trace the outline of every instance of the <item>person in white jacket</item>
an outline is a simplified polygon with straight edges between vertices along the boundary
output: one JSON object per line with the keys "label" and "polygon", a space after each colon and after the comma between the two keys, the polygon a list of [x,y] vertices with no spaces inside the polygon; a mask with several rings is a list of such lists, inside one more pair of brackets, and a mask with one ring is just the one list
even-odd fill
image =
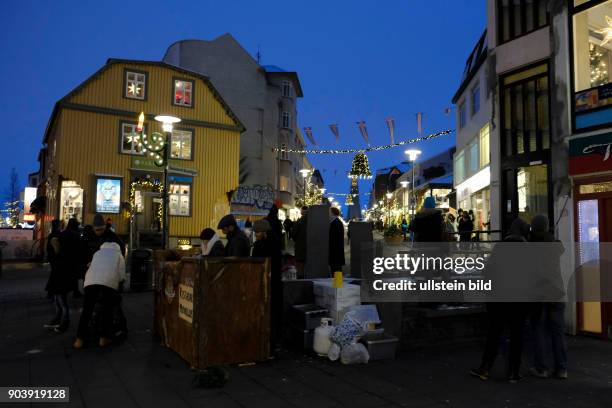
{"label": "person in white jacket", "polygon": [[102,330],[99,343],[102,348],[111,343],[112,321],[113,308],[117,301],[119,284],[126,279],[125,268],[125,260],[117,243],[106,241],[94,255],[91,263],[85,275],[84,288],[85,293],[82,313],[80,318],[74,347],[78,349],[83,347],[83,340],[87,333],[90,320],[96,304],[100,298],[102,306],[101,314]]}

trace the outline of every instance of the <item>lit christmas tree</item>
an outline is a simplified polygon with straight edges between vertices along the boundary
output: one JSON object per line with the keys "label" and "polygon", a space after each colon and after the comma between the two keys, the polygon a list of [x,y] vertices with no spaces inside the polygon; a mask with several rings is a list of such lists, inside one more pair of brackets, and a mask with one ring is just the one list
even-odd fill
{"label": "lit christmas tree", "polygon": [[607,63],[606,63],[609,59],[609,51],[605,49],[594,44],[590,44],[589,52],[590,54],[591,83],[591,87],[595,87],[603,85],[609,83],[609,75]]}
{"label": "lit christmas tree", "polygon": [[369,167],[368,157],[362,152],[358,152],[353,159],[352,166],[351,170],[348,175],[350,178],[357,179],[372,179],[372,173]]}

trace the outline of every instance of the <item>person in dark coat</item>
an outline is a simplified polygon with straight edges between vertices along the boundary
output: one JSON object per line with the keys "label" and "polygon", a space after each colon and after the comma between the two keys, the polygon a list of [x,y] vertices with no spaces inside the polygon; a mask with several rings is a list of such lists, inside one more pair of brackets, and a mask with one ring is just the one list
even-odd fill
{"label": "person in dark coat", "polygon": [[294,242],[294,252],[298,277],[303,278],[307,254],[307,223],[308,207],[304,205],[301,209],[301,217],[294,223],[292,235]]}
{"label": "person in dark coat", "polygon": [[267,234],[274,234],[274,240],[282,249],[282,233],[283,229],[282,224],[278,216],[279,211],[277,206],[274,203],[265,219],[267,220],[270,226],[270,230]]}
{"label": "person in dark coat", "polygon": [[55,317],[47,324],[43,326],[50,329],[54,329],[60,325],[63,316],[64,310],[62,306],[62,299],[56,299],[56,296],[54,288],[58,279],[61,275],[61,271],[58,264],[59,250],[59,237],[61,233],[60,226],[60,222],[57,218],[51,221],[51,231],[47,238],[46,251],[47,255],[47,259],[50,265],[51,270],[49,278],[45,287],[45,290],[54,301],[56,313]]}
{"label": "person in dark coat", "polygon": [[[509,329],[510,338],[509,355],[509,375],[508,380],[514,384],[521,379],[520,368],[522,357],[524,328],[529,307],[529,303],[515,302],[494,302],[487,302],[488,329],[485,347],[479,368],[471,369],[470,375],[486,380],[497,356],[505,328]],[[492,279],[494,286],[500,287],[498,295],[506,299],[509,295],[515,295],[515,291],[520,290],[522,282],[514,284],[513,281],[523,281],[521,271],[529,271],[528,264],[532,260],[514,257],[516,264],[512,266],[517,270],[517,275],[513,277],[503,276],[504,268],[499,267],[499,262],[506,262],[513,254],[516,249],[506,245],[501,249],[495,248],[489,259],[486,267],[485,274]],[[507,235],[504,239],[504,243],[526,243],[530,226],[518,217],[512,224]],[[511,284],[516,289],[510,289]]]}
{"label": "person in dark coat", "polygon": [[[565,340],[565,325],[564,320],[565,306],[563,299],[565,292],[561,271],[560,258],[564,251],[562,244],[550,234],[548,216],[539,214],[533,217],[529,237],[529,242],[536,242],[540,243],[549,242],[545,249],[546,254],[534,260],[537,264],[539,283],[537,289],[542,295],[542,299],[552,300],[545,302],[532,303],[530,313],[530,326],[534,337],[533,360],[533,366],[530,370],[530,374],[539,378],[546,378],[552,376],[559,379],[567,379],[567,348]],[[545,361],[546,354],[553,355],[553,368],[551,372]]]}
{"label": "person in dark coat", "polygon": [[226,236],[227,242],[224,255],[228,257],[248,257],[250,254],[250,243],[248,238],[238,226],[234,216],[232,214],[228,214],[221,219],[217,228],[221,230]]}
{"label": "person in dark coat", "polygon": [[67,294],[77,288],[77,281],[80,262],[79,263],[82,250],[78,222],[75,218],[71,218],[68,223],[65,230],[51,240],[51,244],[53,248],[56,267],[51,273],[49,280],[48,287],[49,293],[53,294],[56,307],[56,317],[59,317],[59,324],[52,329],[59,333],[63,333],[68,329],[70,321],[69,316],[69,309],[67,299]]}
{"label": "person in dark coat", "polygon": [[294,223],[288,216],[283,222],[283,227],[285,231],[287,238],[287,240],[292,239],[293,239],[293,231]]}
{"label": "person in dark coat", "polygon": [[271,266],[271,339],[274,347],[281,342],[280,329],[282,322],[283,294],[282,293],[282,278],[281,274],[282,264],[282,252],[278,243],[277,244],[274,234],[270,234],[271,230],[270,223],[265,219],[255,221],[253,227],[255,234],[255,241],[253,245],[252,257],[265,258],[270,258]]}
{"label": "person in dark coat", "polygon": [[458,224],[458,230],[460,238],[460,241],[465,242],[469,242],[471,239],[471,235],[474,228],[474,224],[472,219],[468,211],[463,211],[463,212]]}
{"label": "person in dark coat", "polygon": [[419,242],[440,242],[444,241],[445,231],[442,212],[438,209],[435,208],[435,198],[430,196],[425,198],[423,207],[416,215],[409,226],[409,230],[414,234],[414,241]]}
{"label": "person in dark coat", "polygon": [[328,264],[329,264],[332,276],[337,271],[342,271],[344,264],[345,266],[344,241],[344,225],[340,219],[340,209],[331,206],[330,211],[331,218],[329,230],[329,248],[328,255],[329,259]]}
{"label": "person in dark coat", "polygon": [[224,257],[225,249],[219,237],[212,228],[206,228],[200,233],[201,245],[201,257]]}
{"label": "person in dark coat", "polygon": [[101,245],[107,242],[112,242],[117,243],[123,256],[125,256],[125,245],[115,232],[114,232],[108,227],[104,218],[101,214],[95,214],[91,228],[87,227],[84,231],[84,238],[83,236],[85,250],[83,263],[86,271],[88,265],[90,264],[94,254],[100,249]]}

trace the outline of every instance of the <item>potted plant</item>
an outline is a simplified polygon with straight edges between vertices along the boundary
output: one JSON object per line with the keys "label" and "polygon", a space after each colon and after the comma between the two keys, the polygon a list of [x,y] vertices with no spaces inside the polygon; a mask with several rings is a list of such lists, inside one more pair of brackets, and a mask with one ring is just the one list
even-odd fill
{"label": "potted plant", "polygon": [[391,224],[385,229],[384,234],[384,238],[386,243],[393,244],[398,244],[402,242],[403,240],[403,234],[401,228],[394,224]]}

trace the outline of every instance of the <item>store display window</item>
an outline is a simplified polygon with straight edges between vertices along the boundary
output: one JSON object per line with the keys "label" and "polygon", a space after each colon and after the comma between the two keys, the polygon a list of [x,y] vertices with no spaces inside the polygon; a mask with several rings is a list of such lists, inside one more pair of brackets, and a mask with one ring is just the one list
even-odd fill
{"label": "store display window", "polygon": [[191,201],[192,185],[185,183],[176,183],[172,184],[169,184],[169,212],[171,216],[191,216]]}
{"label": "store display window", "polygon": [[83,219],[83,189],[74,181],[64,180],[61,185],[60,202],[60,219],[66,223],[71,218],[75,218],[81,223]]}

